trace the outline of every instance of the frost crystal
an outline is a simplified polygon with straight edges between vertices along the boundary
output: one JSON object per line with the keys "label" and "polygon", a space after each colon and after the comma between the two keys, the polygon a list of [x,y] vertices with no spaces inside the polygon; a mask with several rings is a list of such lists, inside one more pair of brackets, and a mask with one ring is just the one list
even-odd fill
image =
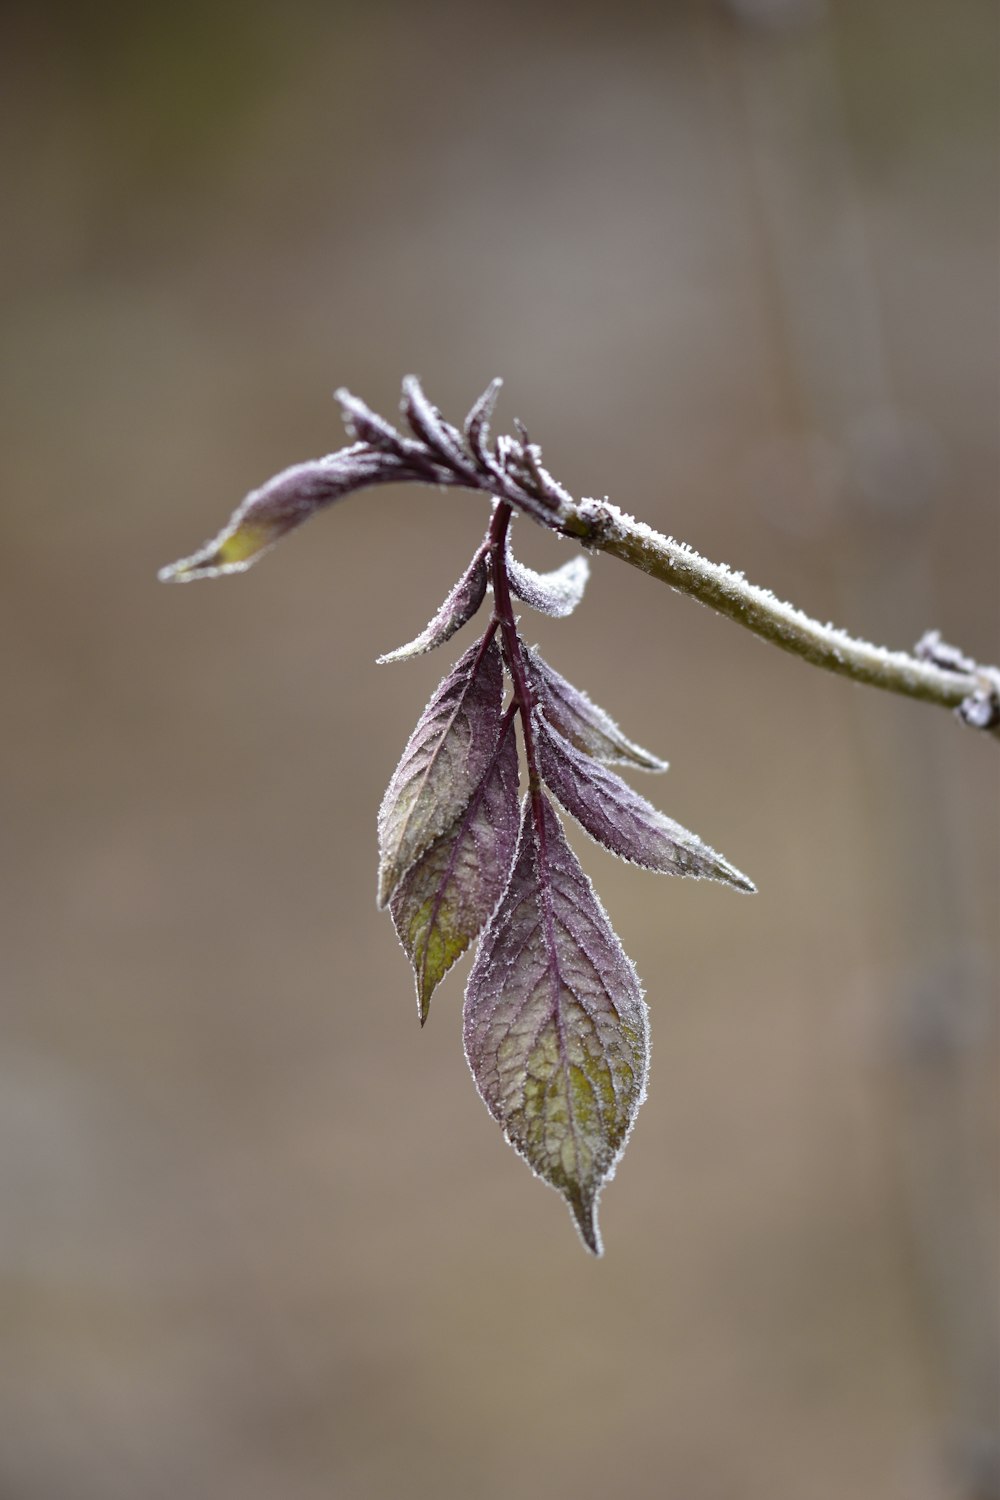
{"label": "frost crystal", "polygon": [[[489,437],[499,381],[492,382],[470,409],[462,431],[448,423],[411,376],[404,383],[402,408],[409,436],[345,391],[337,392],[354,443],[334,455],[287,469],[245,498],[217,538],[159,575],[170,582],[241,572],[274,543],[332,502],[366,486],[405,481],[479,489],[494,502],[488,534],[427,626],[412,641],[377,658],[382,663],[405,660],[441,646],[473,618],[491,589],[494,607],[484,633],[439,683],[409,739],[378,811],[378,905],[387,906],[414,973],[421,1025],[427,1020],[432,994],[454,964],[478,940],[462,1012],[465,1052],[479,1092],[515,1150],[564,1198],[587,1249],[601,1254],[597,1201],[624,1148],[645,1092],[648,1067],[648,1015],[636,973],[568,843],[546,787],[588,834],[616,855],[653,871],[711,878],[751,891],[750,881],[706,844],[640,797],[609,765],[664,772],[667,763],[627,738],[609,715],[526,646],[519,633],[511,596],[556,619],[570,615],[583,599],[590,567],[582,553],[546,574],[521,565],[510,551],[509,528],[515,510],[588,547],[629,545],[628,561],[649,567],[643,547],[669,547],[674,571],[721,596],[749,586],[737,575],[633,522],[604,499],[575,503],[542,464],[541,451],[518,422],[515,436]],[[529,789],[519,812],[517,718],[520,722]],[[1000,713],[995,692],[988,711]]]}
{"label": "frost crystal", "polygon": [[481,1095],[509,1141],[539,1175],[563,1195],[587,1248],[600,1255],[597,1198],[620,1156],[645,1093],[648,1065],[647,1013],[636,975],[566,840],[550,802],[542,795],[539,802],[525,799],[517,858],[508,888],[484,935],[467,987],[464,1030],[466,1055]]}

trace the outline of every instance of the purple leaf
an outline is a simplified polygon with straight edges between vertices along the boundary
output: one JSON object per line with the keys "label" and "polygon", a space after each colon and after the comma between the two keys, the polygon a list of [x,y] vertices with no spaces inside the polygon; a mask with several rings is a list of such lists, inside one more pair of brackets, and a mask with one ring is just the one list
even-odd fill
{"label": "purple leaf", "polygon": [[407,475],[404,463],[393,454],[374,451],[362,442],[325,458],[300,464],[288,468],[245,497],[222,532],[193,555],[160,570],[160,581],[183,582],[245,571],[253,561],[288,532],[303,523],[318,510],[364,486],[390,482]]}
{"label": "purple leaf", "polygon": [[693,834],[663,814],[615,774],[576,749],[540,716],[536,716],[539,767],[544,780],[562,805],[598,843],[626,860],[656,872],[722,880],[744,891],[756,891],[752,882]]}
{"label": "purple leaf", "polygon": [[627,739],[611,718],[584,694],[551,668],[537,653],[525,647],[530,684],[545,719],[575,747],[596,760],[608,763],[623,763],[648,771],[662,772],[667,770],[667,763]]}
{"label": "purple leaf", "polygon": [[505,719],[495,754],[467,807],[447,833],[443,834],[404,875],[389,901],[395,929],[414,969],[421,1025],[426,1021],[434,988],[478,934],[495,907],[508,879],[517,840],[518,822],[518,760],[511,715]]}
{"label": "purple leaf", "polygon": [[410,738],[384,796],[378,819],[380,862],[378,882],[378,906],[384,906],[408,869],[461,815],[492,760],[499,736],[503,675],[500,652],[491,633],[467,651],[435,691]]}
{"label": "purple leaf", "polygon": [[565,837],[552,805],[541,791],[525,799],[517,856],[509,884],[481,940],[466,992],[464,1030],[466,1055],[482,1098],[508,1140],[537,1173],[564,1196],[587,1248],[602,1253],[596,1213],[598,1195],[621,1154],[644,1094],[648,1067],[648,1021],[637,977]]}
{"label": "purple leaf", "polygon": [[403,393],[402,408],[417,439],[442,460],[448,469],[475,479],[475,470],[463,443],[462,436],[442,415],[425,396],[418,379],[414,376],[406,376],[403,381]]}
{"label": "purple leaf", "polygon": [[501,378],[494,378],[482,394],[473,404],[465,420],[464,429],[470,450],[480,464],[485,464],[489,434],[489,425],[502,382]]}
{"label": "purple leaf", "polygon": [[425,454],[421,442],[403,437],[386,419],[375,413],[362,401],[345,388],[339,388],[334,393],[334,398],[341,407],[343,419],[350,434],[372,447],[394,455],[408,462],[421,459]]}
{"label": "purple leaf", "polygon": [[411,658],[429,651],[444,643],[475,615],[485,596],[487,582],[486,547],[475,554],[469,566],[423,631],[412,641],[377,658],[379,665]]}
{"label": "purple leaf", "polygon": [[511,591],[531,607],[554,618],[562,618],[570,615],[581,601],[589,573],[589,565],[586,557],[579,553],[556,570],[542,574],[523,566],[513,557],[508,544],[506,562]]}

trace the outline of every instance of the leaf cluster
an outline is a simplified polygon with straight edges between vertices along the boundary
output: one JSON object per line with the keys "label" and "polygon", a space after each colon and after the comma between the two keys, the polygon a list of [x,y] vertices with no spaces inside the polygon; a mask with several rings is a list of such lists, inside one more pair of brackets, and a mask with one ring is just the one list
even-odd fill
{"label": "leaf cluster", "polygon": [[[565,1199],[587,1248],[600,1254],[596,1200],[620,1156],[645,1093],[648,1070],[648,1012],[635,971],[563,832],[553,799],[601,846],[647,870],[709,878],[752,891],[749,880],[693,834],[662,814],[610,766],[664,772],[667,764],[626,737],[610,717],[523,642],[510,596],[552,616],[566,616],[583,598],[588,566],[583,556],[546,575],[518,564],[509,545],[510,508],[500,503],[483,544],[429,624],[413,641],[379,659],[394,662],[441,645],[473,617],[492,585],[494,607],[485,632],[442,680],[417,723],[385,794],[379,817],[378,904],[387,906],[414,971],[421,1024],[427,1020],[433,992],[457,959],[478,940],[464,999],[465,1052],[480,1094],[512,1145]],[[522,798],[514,726],[520,724],[528,786]]]}
{"label": "leaf cluster", "polygon": [[666,763],[625,736],[608,714],[548,664],[521,636],[513,599],[554,618],[568,617],[583,599],[590,564],[582,553],[549,574],[526,568],[512,554],[509,529],[515,508],[569,533],[580,510],[547,471],[525,431],[490,442],[489,421],[500,382],[494,381],[473,406],[460,433],[430,405],[415,379],[404,382],[404,411],[412,436],[405,436],[347,392],[337,393],[356,442],[329,457],[288,469],[246,497],[217,538],[159,575],[170,582],[244,571],[260,554],[318,510],[362,486],[406,480],[479,489],[493,499],[490,527],[467,567],[423,631],[378,661],[399,662],[440,647],[473,619],[491,593],[492,606],[484,632],[443,678],[421,715],[386,790],[378,816],[378,905],[387,907],[414,972],[420,1024],[428,1019],[432,995],[451,967],[474,943],[478,944],[465,992],[463,1026],[466,1057],[483,1100],[514,1149],[563,1196],[587,1248],[600,1254],[597,1199],[620,1157],[647,1089],[649,1016],[637,975],[564,834],[555,803],[605,849],[649,871],[717,880],[746,892],[755,888],[733,865],[635,791],[613,767],[663,773]]}
{"label": "leaf cluster", "polygon": [[502,382],[495,378],[473,405],[460,432],[428,401],[416,377],[404,379],[402,409],[412,436],[403,434],[344,388],[335,393],[354,443],[322,458],[292,465],[246,495],[221,532],[192,555],[159,570],[162,582],[187,582],[242,572],[281,539],[323,508],[363,488],[384,484],[411,482],[476,490],[507,503],[558,532],[575,512],[571,495],[544,469],[540,450],[518,423],[519,439],[501,434],[491,443],[489,423]]}

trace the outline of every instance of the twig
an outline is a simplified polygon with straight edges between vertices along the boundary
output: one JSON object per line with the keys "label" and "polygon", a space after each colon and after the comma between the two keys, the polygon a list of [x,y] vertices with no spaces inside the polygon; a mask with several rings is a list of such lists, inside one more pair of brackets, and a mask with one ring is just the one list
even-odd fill
{"label": "twig", "polygon": [[830,624],[822,624],[724,565],[712,563],[686,544],[652,530],[609,503],[584,500],[576,508],[579,526],[571,522],[565,529],[592,547],[624,560],[731,619],[762,638],[816,666],[865,684],[955,709],[971,727],[995,731],[1000,722],[1000,672],[991,667],[981,667],[942,641],[937,631],[926,632],[912,654],[877,646]]}
{"label": "twig", "polygon": [[245,570],[264,550],[319,509],[357,489],[380,483],[417,482],[471,489],[501,500],[546,528],[625,561],[731,619],[762,638],[815,666],[879,688],[953,709],[967,725],[1000,736],[1000,670],[979,664],[930,630],[909,653],[885,649],[813,619],[726,566],[712,563],[687,545],[659,533],[604,500],[575,499],[543,468],[540,450],[518,423],[519,438],[500,437],[490,446],[488,425],[501,381],[495,379],[470,410],[463,432],[448,423],[426,398],[415,376],[403,382],[403,411],[414,437],[404,437],[347,391],[336,392],[355,443],[325,458],[292,467],[246,497],[222,533],[197,553],[160,571],[163,581],[186,581]]}

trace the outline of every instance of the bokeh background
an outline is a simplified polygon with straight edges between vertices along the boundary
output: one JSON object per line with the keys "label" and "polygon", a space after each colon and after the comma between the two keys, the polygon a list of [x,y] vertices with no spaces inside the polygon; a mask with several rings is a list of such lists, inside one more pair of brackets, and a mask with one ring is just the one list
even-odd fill
{"label": "bokeh background", "polygon": [[[331,389],[343,383],[391,416],[407,371],[455,419],[494,374],[505,376],[499,425],[522,417],[569,489],[602,495],[856,633],[906,648],[929,626],[988,661],[998,649],[998,14],[990,0],[765,0],[617,5],[326,3],[65,4],[2,9],[2,535],[3,785],[0,1109],[0,1494],[3,1500],[378,1500],[529,1495],[747,1500],[996,1500],[998,747],[936,710],[811,671],[612,559],[596,558],[586,604],[570,622],[530,622],[551,661],[673,765],[651,794],[758,880],[759,896],[644,875],[575,840],[647,988],[655,1034],[651,1093],[603,1210],[605,1260],[587,1258],[561,1205],[502,1144],[462,1061],[458,972],[420,1033],[405,959],[374,904],[375,808],[403,744],[448,655],[377,669],[373,658],[421,629],[483,532],[482,499],[413,489],[363,493],[312,523],[242,579],[163,589],[154,572],[216,531],[243,492],[283,466],[342,444]],[[538,567],[565,558],[556,541],[520,523],[520,555]]]}

